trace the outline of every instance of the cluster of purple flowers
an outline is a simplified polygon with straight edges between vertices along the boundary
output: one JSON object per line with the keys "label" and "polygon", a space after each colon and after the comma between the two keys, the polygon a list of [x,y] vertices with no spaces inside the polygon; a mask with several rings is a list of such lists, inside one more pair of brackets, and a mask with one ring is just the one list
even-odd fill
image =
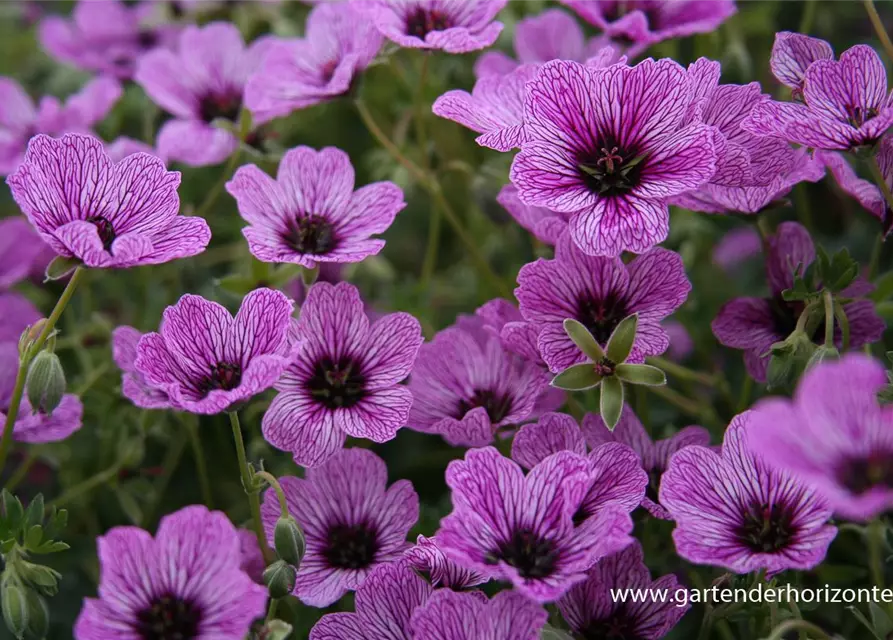
{"label": "cluster of purple flowers", "polygon": [[[635,525],[669,524],[678,557],[738,574],[811,570],[822,562],[838,530],[832,516],[866,522],[893,507],[893,409],[877,399],[889,376],[869,355],[845,354],[837,362],[810,364],[792,398],[766,397],[713,433],[700,425],[651,434],[627,401],[616,426],[552,385],[556,375],[583,364],[602,367],[566,327],[573,321],[605,352],[624,321],[636,317],[624,365],[687,358],[694,341],[672,316],[690,297],[686,252],[658,247],[670,234],[670,206],[714,214],[760,214],[778,205],[796,184],[832,176],[888,230],[893,226],[893,103],[881,58],[869,46],[856,45],[836,58],[829,44],[800,34],[778,33],[770,63],[772,74],[791,91],[792,102],[775,101],[757,84],[720,84],[720,64],[702,57],[686,68],[669,58],[634,60],[656,42],[713,30],[736,11],[732,1],[562,1],[602,34],[588,40],[572,14],[556,8],[517,23],[513,56],[491,51],[477,58],[473,90],[448,90],[433,103],[432,112],[474,131],[481,147],[516,154],[497,200],[522,227],[552,252],[520,268],[513,301],[495,298],[425,339],[420,321],[406,312],[379,313],[369,308],[356,285],[323,276],[293,299],[270,284],[244,294],[237,313],[199,295],[186,294],[164,311],[156,333],[122,325],[112,331],[112,357],[122,372],[121,393],[140,409],[232,415],[263,393],[272,397],[259,422],[263,439],[305,469],[265,491],[256,535],[236,529],[224,513],[193,505],[163,517],[154,537],[138,527],[116,527],[99,538],[99,597],[86,599],[74,630],[77,639],[242,640],[267,610],[262,536],[274,540],[283,508],[300,524],[306,546],[289,591],[306,606],[326,608],[355,591],[354,612],[326,613],[311,631],[310,640],[537,640],[555,607],[575,638],[655,638],[665,637],[689,609],[666,598],[625,604],[613,598],[614,589],[676,590],[683,578],[672,574],[653,579]],[[369,0],[319,4],[310,10],[302,38],[263,37],[246,43],[236,24],[173,25],[159,18],[157,2],[80,1],[71,19],[45,18],[38,32],[52,57],[98,75],[64,103],[46,96],[35,105],[16,82],[0,78],[0,168],[24,217],[0,221],[0,423],[15,398],[21,334],[40,320],[39,310],[12,287],[41,271],[52,255],[89,270],[142,267],[195,257],[209,246],[212,231],[202,216],[180,215],[180,172],[167,169],[168,161],[196,167],[222,164],[263,139],[262,125],[323,102],[354,94],[360,74],[395,47],[462,54],[491,47],[504,27],[496,19],[507,0]],[[352,160],[341,148],[297,146],[280,154],[275,178],[255,163],[239,167],[219,184],[236,202],[250,256],[309,277],[375,256],[405,202],[401,187],[385,180],[359,186]],[[727,270],[762,252],[768,295],[729,299],[710,325],[718,344],[741,351],[748,376],[763,384],[774,345],[792,336],[812,307],[790,294],[822,260],[806,226],[785,221],[770,233],[735,230],[715,248],[714,262]],[[420,518],[420,497],[410,481],[390,478],[385,460],[363,446],[393,441],[404,427],[467,449],[450,461],[444,474],[452,505],[435,530],[407,541]],[[873,273],[858,273],[838,291],[821,282],[828,314],[806,339],[832,350],[871,348],[887,328],[871,298]],[[150,145],[122,138],[107,146],[91,130],[115,105],[130,80],[169,116]],[[60,441],[82,427],[83,405],[67,393],[52,412],[22,400],[12,437],[28,443]],[[844,151],[872,158],[883,185],[857,175]]]}

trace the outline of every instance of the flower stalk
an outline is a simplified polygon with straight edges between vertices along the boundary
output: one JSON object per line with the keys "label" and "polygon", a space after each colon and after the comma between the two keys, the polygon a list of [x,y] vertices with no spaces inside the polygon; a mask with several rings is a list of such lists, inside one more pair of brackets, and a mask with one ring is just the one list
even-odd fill
{"label": "flower stalk", "polygon": [[248,496],[249,507],[253,525],[265,563],[270,564],[273,560],[273,554],[267,542],[260,511],[259,492],[254,483],[254,472],[248,462],[238,414],[235,410],[228,413],[235,444],[243,487]]}

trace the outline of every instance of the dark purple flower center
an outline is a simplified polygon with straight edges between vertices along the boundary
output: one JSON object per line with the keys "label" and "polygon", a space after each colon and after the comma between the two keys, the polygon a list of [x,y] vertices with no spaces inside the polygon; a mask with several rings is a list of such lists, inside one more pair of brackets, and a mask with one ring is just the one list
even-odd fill
{"label": "dark purple flower center", "polygon": [[326,536],[327,544],[322,553],[331,568],[351,569],[360,569],[370,566],[374,560],[379,548],[378,536],[375,528],[365,523],[352,525],[338,524],[331,526]]}
{"label": "dark purple flower center", "polygon": [[210,374],[201,380],[198,385],[198,389],[202,397],[206,397],[212,390],[232,390],[238,387],[241,381],[242,373],[241,365],[229,363],[219,363],[210,369]]}
{"label": "dark purple flower center", "polygon": [[865,124],[868,121],[879,115],[878,109],[871,107],[865,107],[860,105],[856,106],[846,105],[847,118],[847,122],[854,127],[858,128]]}
{"label": "dark purple flower center", "polygon": [[587,187],[596,194],[607,196],[614,196],[622,194],[637,186],[640,179],[644,156],[640,155],[633,149],[624,149],[612,141],[604,141],[594,149],[578,158],[577,164],[580,176]]}
{"label": "dark purple flower center", "polygon": [[612,613],[611,618],[600,620],[592,620],[579,633],[581,640],[642,640],[641,636],[635,631],[636,624],[634,619],[622,607]]}
{"label": "dark purple flower center", "polygon": [[659,505],[659,489],[663,471],[660,467],[656,467],[648,471],[648,477],[649,481],[646,487],[645,496],[655,503]]}
{"label": "dark purple flower center", "polygon": [[205,123],[210,123],[216,119],[225,119],[234,122],[238,120],[242,105],[242,99],[240,91],[218,94],[207,94],[199,101],[199,116]]}
{"label": "dark purple flower center", "polygon": [[336,362],[329,358],[323,358],[314,365],[312,376],[304,384],[312,397],[329,409],[346,408],[354,406],[366,395],[365,384],[365,379],[358,363],[351,358],[345,357]]}
{"label": "dark purple flower center", "polygon": [[320,255],[328,253],[336,247],[337,241],[333,225],[322,216],[314,215],[296,217],[289,225],[288,231],[284,235],[285,242],[293,249],[299,253],[313,255]]}
{"label": "dark purple flower center", "polygon": [[552,541],[543,538],[534,532],[526,529],[521,529],[514,531],[510,540],[500,543],[498,549],[489,553],[486,559],[488,563],[495,564],[501,560],[516,569],[521,577],[534,579],[538,579],[550,576],[555,570],[556,564],[559,558],[559,553]]}
{"label": "dark purple flower center", "polygon": [[489,389],[475,389],[472,398],[460,400],[457,412],[457,418],[460,419],[469,411],[478,407],[484,407],[492,424],[502,421],[511,412],[513,404],[513,396],[507,392],[500,392]]}
{"label": "dark purple flower center", "polygon": [[769,505],[757,503],[747,506],[742,516],[741,522],[735,532],[738,539],[751,550],[757,553],[772,553],[784,549],[796,536],[797,530],[793,522],[793,511],[785,505],[780,503]]}
{"label": "dark purple flower center", "polygon": [[99,237],[103,244],[104,249],[111,254],[111,248],[116,236],[114,229],[110,221],[101,216],[93,216],[86,219],[96,227]]}
{"label": "dark purple flower center", "polygon": [[[633,11],[637,10],[644,14],[647,19],[649,29],[653,31],[660,29],[663,22],[663,17],[659,9],[662,0],[656,2],[636,0],[618,0],[615,2],[607,2],[603,3],[603,15],[607,21],[612,22],[616,21]],[[612,40],[622,40],[628,43],[632,44],[633,41],[628,37],[618,38],[615,35]]]}
{"label": "dark purple flower center", "polygon": [[159,40],[158,34],[154,31],[146,29],[148,30],[142,30],[138,33],[137,40],[138,46],[143,50],[148,50],[154,48],[158,44]]}
{"label": "dark purple flower center", "polygon": [[628,314],[623,300],[612,292],[600,299],[589,293],[582,294],[577,302],[577,310],[576,319],[587,328],[600,345],[605,345],[616,327]]}
{"label": "dark purple flower center", "polygon": [[888,488],[893,488],[893,452],[877,452],[867,457],[861,458],[853,458],[846,461],[839,467],[836,474],[839,482],[845,486],[849,491],[858,496],[863,494],[875,487]]}
{"label": "dark purple flower center", "polygon": [[442,31],[450,27],[452,22],[446,14],[440,11],[434,10],[429,10],[422,6],[419,6],[412,10],[406,17],[406,33],[419,38],[424,39],[427,34],[433,31]]}
{"label": "dark purple flower center", "polygon": [[321,79],[323,84],[327,84],[331,81],[339,63],[339,59],[333,59],[326,63],[321,67],[320,72]]}
{"label": "dark purple flower center", "polygon": [[136,623],[134,631],[143,640],[190,640],[199,636],[202,611],[196,604],[190,600],[181,598],[170,593],[166,593],[154,599],[150,605],[136,614]]}

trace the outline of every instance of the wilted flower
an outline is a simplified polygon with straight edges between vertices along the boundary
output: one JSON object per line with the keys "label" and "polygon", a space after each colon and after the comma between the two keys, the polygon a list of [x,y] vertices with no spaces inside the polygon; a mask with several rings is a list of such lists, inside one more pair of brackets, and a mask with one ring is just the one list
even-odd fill
{"label": "wilted flower", "polygon": [[80,134],[66,134],[57,140],[41,134],[32,138],[23,162],[7,180],[15,200],[43,240],[59,255],[80,260],[88,267],[119,268],[162,263],[202,253],[210,239],[210,230],[203,218],[178,216],[180,204],[177,189],[180,183],[180,173],[167,171],[162,160],[146,154],[135,154],[113,164],[98,139]]}
{"label": "wilted flower", "polygon": [[75,132],[89,133],[92,127],[106,116],[122,94],[122,87],[115,79],[101,76],[90,81],[77,93],[71,96],[63,103],[51,96],[44,96],[36,106],[19,84],[10,78],[0,77],[0,175],[9,175],[22,162],[29,139],[39,133],[54,135]]}
{"label": "wilted flower", "polygon": [[627,362],[642,363],[646,355],[658,355],[667,349],[670,340],[659,323],[684,302],[691,288],[679,254],[658,247],[625,265],[619,258],[595,257],[584,254],[565,236],[557,243],[555,260],[540,259],[521,268],[518,277],[519,286],[515,291],[523,317],[538,330],[538,348],[551,371],[558,373],[571,366],[585,361],[586,357],[568,336],[563,325],[565,319],[571,318],[583,324],[603,348],[620,321],[633,314],[638,314],[637,335]]}
{"label": "wilted flower", "polygon": [[[574,632],[583,638],[636,638],[642,640],[659,640],[665,637],[691,607],[687,602],[682,605],[672,598],[678,586],[677,577],[671,574],[652,581],[650,572],[644,563],[643,548],[637,540],[624,549],[600,561],[589,570],[586,580],[577,584],[557,603],[559,610]],[[613,594],[625,589],[640,590],[648,594],[649,600],[639,601],[628,600],[621,602]],[[662,597],[655,595],[662,592],[666,594]]]}
{"label": "wilted flower", "polygon": [[405,552],[404,557],[408,564],[427,579],[433,587],[441,587],[449,589],[462,590],[479,585],[488,581],[487,577],[476,571],[463,568],[447,557],[437,544],[436,538],[427,538],[423,535],[419,535],[415,545],[411,547]]}
{"label": "wilted flower", "polygon": [[837,533],[836,528],[826,524],[832,512],[813,490],[784,471],[770,470],[762,459],[748,448],[747,441],[752,412],[746,412],[735,417],[726,431],[721,454],[700,445],[685,447],[674,454],[662,479],[659,496],[660,502],[676,522],[673,538],[679,555],[690,562],[724,567],[742,575],[762,569],[774,574],[789,569],[811,569],[824,559],[828,546]]}
{"label": "wilted flower", "polygon": [[390,640],[413,640],[410,624],[412,612],[426,602],[432,593],[432,587],[404,562],[392,562],[378,565],[356,590],[355,613],[332,613],[324,615],[310,632],[310,640],[367,640],[371,638],[386,638]]}
{"label": "wilted flower", "polygon": [[559,0],[564,4],[572,8],[584,19],[600,29],[613,40],[630,44],[629,54],[634,57],[653,44],[665,40],[714,31],[718,26],[736,12],[735,0],[676,0],[669,2],[659,0]]}
{"label": "wilted flower", "polygon": [[[766,259],[766,270],[771,293],[769,298],[744,297],[732,299],[721,308],[711,325],[714,334],[722,345],[745,351],[745,364],[748,372],[756,381],[765,382],[770,349],[772,345],[787,338],[795,329],[798,318],[804,307],[802,301],[785,301],[781,294],[793,286],[795,270],[800,266],[800,275],[815,259],[815,247],[807,230],[796,222],[786,222],[779,225],[774,237],[769,239],[769,253]],[[880,339],[885,329],[884,321],[876,314],[872,301],[856,300],[843,305],[850,327],[850,346],[856,348]],[[864,296],[873,289],[872,284],[858,279],[840,294],[846,298]],[[835,322],[834,341],[838,347],[842,347],[842,332]],[[823,321],[815,330],[815,336],[824,335]]]}
{"label": "wilted flower", "polygon": [[893,408],[878,404],[877,393],[887,382],[883,367],[871,358],[852,353],[839,361],[820,365],[808,371],[801,380],[793,400],[771,398],[759,402],[750,414],[749,446],[779,472],[793,475],[806,486],[812,487],[834,512],[851,519],[868,520],[887,511],[893,504],[893,482],[890,475],[893,446],[889,437],[893,429]]}
{"label": "wilted flower", "polygon": [[631,408],[626,406],[622,412],[620,420],[613,430],[609,430],[600,415],[588,413],[583,419],[582,428],[587,443],[594,449],[606,443],[615,442],[623,444],[633,449],[639,458],[641,466],[648,475],[648,483],[641,504],[652,516],[663,519],[669,519],[670,515],[664,507],[659,504],[658,493],[662,477],[673,455],[685,447],[693,445],[709,446],[710,436],[706,429],[698,426],[687,426],[670,437],[656,441],[652,440]]}
{"label": "wilted flower", "polygon": [[218,165],[235,151],[239,143],[236,134],[230,129],[213,126],[215,120],[222,119],[237,127],[243,105],[243,91],[249,78],[257,68],[274,39],[270,37],[259,39],[247,48],[237,27],[231,23],[216,22],[202,27],[188,26],[179,34],[177,50],[158,49],[140,59],[134,78],[156,104],[173,116],[158,132],[156,145],[160,154],[166,159],[179,161],[191,166]]}
{"label": "wilted flower", "polygon": [[347,153],[333,147],[327,147],[319,151],[303,146],[287,151],[280,163],[276,181],[254,165],[242,166],[226,185],[227,191],[236,198],[241,216],[251,225],[242,230],[252,254],[263,262],[288,262],[311,268],[326,262],[346,263],[359,261],[380,251],[386,242],[370,237],[388,230],[399,211],[405,207],[402,190],[392,182],[376,182],[354,191],[354,170]]}
{"label": "wilted flower", "polygon": [[236,530],[222,512],[210,512],[203,506],[189,506],[163,518],[154,539],[145,531],[136,527],[115,527],[97,540],[100,565],[99,599],[87,598],[74,629],[75,640],[105,640],[129,638],[163,638],[243,640],[254,619],[265,615],[267,590],[253,581],[240,568],[240,541]]}
{"label": "wilted flower", "polygon": [[500,454],[494,447],[470,450],[463,460],[453,460],[447,468],[446,481],[452,492],[453,512],[443,520],[437,535],[438,543],[448,556],[462,566],[511,583],[517,591],[539,602],[555,601],[575,583],[585,579],[585,571],[601,558],[619,550],[631,542],[632,522],[626,509],[606,503],[595,515],[575,524],[574,516],[580,508],[593,480],[592,466],[588,458],[569,452],[559,452],[542,461],[525,476],[518,465]]}
{"label": "wilted flower", "polygon": [[803,103],[785,103],[770,101],[758,103],[741,125],[755,135],[779,137],[800,145],[826,150],[851,150],[876,143],[893,124],[893,97],[888,96],[886,73],[882,60],[870,46],[856,45],[843,53],[838,61],[823,58],[812,62],[805,71],[802,95]]}
{"label": "wilted flower", "polygon": [[433,593],[426,603],[414,611],[411,620],[411,628],[416,639],[437,640],[538,640],[540,631],[548,619],[548,614],[543,608],[520,593],[511,591],[502,591],[489,600],[474,593],[459,593],[448,590],[440,590]]}
{"label": "wilted flower", "polygon": [[[18,442],[34,443],[55,442],[66,438],[82,427],[83,406],[79,398],[73,394],[66,394],[62,396],[60,404],[49,414],[42,410],[31,405],[26,394],[22,397],[13,432],[13,438]],[[16,342],[0,342],[0,423],[5,423],[6,415],[12,398],[19,361],[18,347]]]}
{"label": "wilted flower", "polygon": [[474,70],[477,78],[508,74],[520,65],[544,63],[556,59],[583,62],[588,58],[593,56],[609,43],[607,38],[600,36],[585,40],[583,32],[575,19],[566,12],[559,9],[548,9],[536,15],[524,18],[517,23],[514,34],[514,49],[517,61],[501,52],[491,51],[482,54],[475,63]]}
{"label": "wilted flower", "polygon": [[311,11],[306,22],[305,37],[273,44],[259,68],[252,76],[245,89],[245,105],[262,120],[284,115],[349,93],[357,75],[373,61],[382,44],[382,37],[356,2],[321,3]]}
{"label": "wilted flower", "polygon": [[466,0],[459,2],[452,0],[372,0],[369,4],[369,18],[384,36],[402,47],[443,50],[448,53],[458,54],[483,49],[493,44],[502,30],[503,24],[493,20],[508,0]]}
{"label": "wilted flower", "polygon": [[[616,256],[625,251],[642,253],[667,238],[669,221],[668,198],[699,187],[712,177],[716,168],[715,129],[697,122],[687,124],[686,115],[695,87],[687,72],[673,60],[646,60],[633,67],[617,64],[601,69],[566,61],[547,62],[528,86],[525,100],[524,139],[511,167],[511,178],[523,202],[571,214],[570,231],[575,243],[588,254]],[[613,105],[609,113],[601,106]]]}
{"label": "wilted flower", "polygon": [[[387,488],[387,469],[384,461],[370,451],[353,448],[338,452],[320,467],[308,469],[305,478],[286,477],[279,479],[287,500],[289,512],[301,525],[306,541],[306,551],[298,571],[294,594],[306,604],[324,608],[336,601],[348,591],[357,589],[376,566],[400,559],[409,545],[405,538],[419,516],[419,499],[410,482],[401,479]],[[272,538],[275,524],[281,512],[274,491],[268,490],[264,497],[262,516],[268,537]]]}
{"label": "wilted flower", "polygon": [[401,383],[410,373],[423,340],[420,323],[408,313],[389,314],[370,324],[358,290],[348,283],[331,284],[318,282],[312,286],[303,305],[294,333],[299,343],[298,351],[276,386],[279,392],[262,419],[263,436],[274,446],[291,453],[298,464],[308,467],[320,465],[341,449],[347,435],[383,442],[393,439],[398,429],[405,426],[414,395]]}
{"label": "wilted flower", "polygon": [[237,404],[273,386],[290,362],[291,344],[288,335],[293,304],[283,293],[269,289],[256,289],[245,297],[235,318],[223,306],[195,295],[186,294],[174,305],[165,310],[159,333],[148,333],[139,340],[135,368],[149,386],[168,395],[172,407],[200,414],[212,414],[230,410]]}

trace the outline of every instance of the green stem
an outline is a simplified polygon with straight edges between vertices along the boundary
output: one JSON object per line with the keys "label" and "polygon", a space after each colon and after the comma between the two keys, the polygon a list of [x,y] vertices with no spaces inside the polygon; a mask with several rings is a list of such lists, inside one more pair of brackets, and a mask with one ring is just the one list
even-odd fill
{"label": "green stem", "polygon": [[114,465],[98,473],[64,492],[46,505],[47,508],[54,507],[59,507],[66,504],[97,487],[102,485],[116,477],[123,465],[123,461],[117,461]]}
{"label": "green stem", "polygon": [[893,191],[884,178],[884,176],[879,164],[877,153],[874,153],[868,161],[869,170],[876,184],[881,191],[888,207],[893,211]]}
{"label": "green stem", "polygon": [[210,509],[213,509],[213,495],[207,469],[203,446],[198,431],[198,425],[196,422],[195,417],[190,415],[190,419],[186,420],[186,427],[190,441],[194,457],[199,478],[200,487],[204,504]]}
{"label": "green stem", "polygon": [[702,620],[702,623],[696,640],[707,640],[710,636],[714,622],[714,617],[712,611],[709,607]]}
{"label": "green stem", "polygon": [[646,389],[674,406],[684,413],[696,419],[704,421],[706,427],[708,423],[715,424],[720,424],[721,422],[709,406],[703,406],[697,402],[670,388],[665,386],[650,386]]}
{"label": "green stem", "polygon": [[881,258],[883,251],[885,236],[883,229],[877,234],[870,258],[868,273],[868,280],[871,281],[876,277],[878,272]]}
{"label": "green stem", "polygon": [[428,191],[437,206],[441,208],[443,214],[466,249],[480,272],[491,284],[502,297],[511,297],[511,292],[493,271],[478,248],[475,242],[447,201],[437,180],[404,155],[397,146],[384,133],[374,119],[364,102],[360,100],[355,100],[357,110],[363,123],[379,144],[383,146],[400,165],[404,167],[423,188]]}
{"label": "green stem", "polygon": [[[430,55],[426,52],[422,52],[422,60],[418,76],[418,84],[414,100],[414,118],[417,142],[420,148],[423,168],[430,173],[430,166],[428,156],[428,142],[424,123],[425,113],[423,106],[424,90],[428,71]],[[442,214],[440,208],[434,207],[431,212],[429,224],[426,250],[420,278],[419,287],[422,292],[427,291],[436,268],[442,222]]]}
{"label": "green stem", "polygon": [[716,386],[717,382],[715,376],[694,370],[664,358],[658,356],[648,357],[648,363],[661,369],[667,373],[678,378],[698,383],[707,386],[712,387]]}
{"label": "green stem", "polygon": [[280,514],[283,518],[288,517],[289,513],[286,496],[280,484],[275,476],[265,471],[256,471],[254,475],[266,481],[269,486],[273,489],[276,494],[280,509]]}
{"label": "green stem", "polygon": [[268,623],[275,619],[278,605],[278,599],[271,598],[269,604],[265,622]]}
{"label": "green stem", "polygon": [[736,409],[736,414],[741,413],[748,407],[753,387],[753,379],[748,375],[747,375],[742,385]]}
{"label": "green stem", "polygon": [[824,302],[825,320],[824,345],[826,347],[833,347],[834,323],[834,305],[832,295],[829,289],[825,289],[823,295]]}
{"label": "green stem", "polygon": [[175,437],[174,441],[168,449],[161,463],[162,472],[156,482],[154,490],[153,502],[146,510],[143,517],[143,525],[147,527],[154,522],[155,514],[167,489],[173,475],[179,465],[186,447],[187,438],[183,433],[178,433]]}
{"label": "green stem", "polygon": [[879,517],[868,524],[867,536],[869,559],[869,567],[873,582],[879,589],[883,589],[885,584],[884,548],[885,544],[885,524]]}
{"label": "green stem", "polygon": [[816,13],[817,4],[816,0],[806,0],[798,29],[798,33],[804,34],[808,34],[812,27]]}
{"label": "green stem", "polygon": [[48,338],[52,334],[61,315],[71,299],[85,271],[83,267],[79,266],[73,272],[64,290],[36,340],[28,346],[26,352],[21,356],[13,390],[8,409],[0,446],[0,472],[2,472],[11,446],[14,427],[18,414],[23,396],[27,372],[32,359],[39,353]]}
{"label": "green stem", "polygon": [[240,469],[241,479],[244,489],[248,496],[249,506],[253,524],[260,548],[266,564],[270,564],[274,559],[272,552],[268,545],[260,511],[260,505],[258,492],[254,485],[253,472],[248,462],[239,420],[237,412],[233,411],[228,413],[232,429]]}
{"label": "green stem", "polygon": [[33,448],[28,451],[27,456],[17,468],[15,472],[11,476],[4,487],[8,492],[13,492],[37,461],[39,448]]}
{"label": "green stem", "polygon": [[832,638],[819,627],[805,620],[787,620],[773,630],[766,640],[783,640],[787,633],[794,631],[804,631],[813,634],[817,640],[832,640]]}
{"label": "green stem", "polygon": [[841,353],[847,351],[850,347],[850,328],[848,319],[842,305],[838,302],[835,302],[834,307],[834,314],[841,331],[842,337]]}
{"label": "green stem", "polygon": [[887,32],[874,4],[873,0],[864,0],[865,7],[873,26],[882,45],[889,59],[893,62],[893,42]]}

